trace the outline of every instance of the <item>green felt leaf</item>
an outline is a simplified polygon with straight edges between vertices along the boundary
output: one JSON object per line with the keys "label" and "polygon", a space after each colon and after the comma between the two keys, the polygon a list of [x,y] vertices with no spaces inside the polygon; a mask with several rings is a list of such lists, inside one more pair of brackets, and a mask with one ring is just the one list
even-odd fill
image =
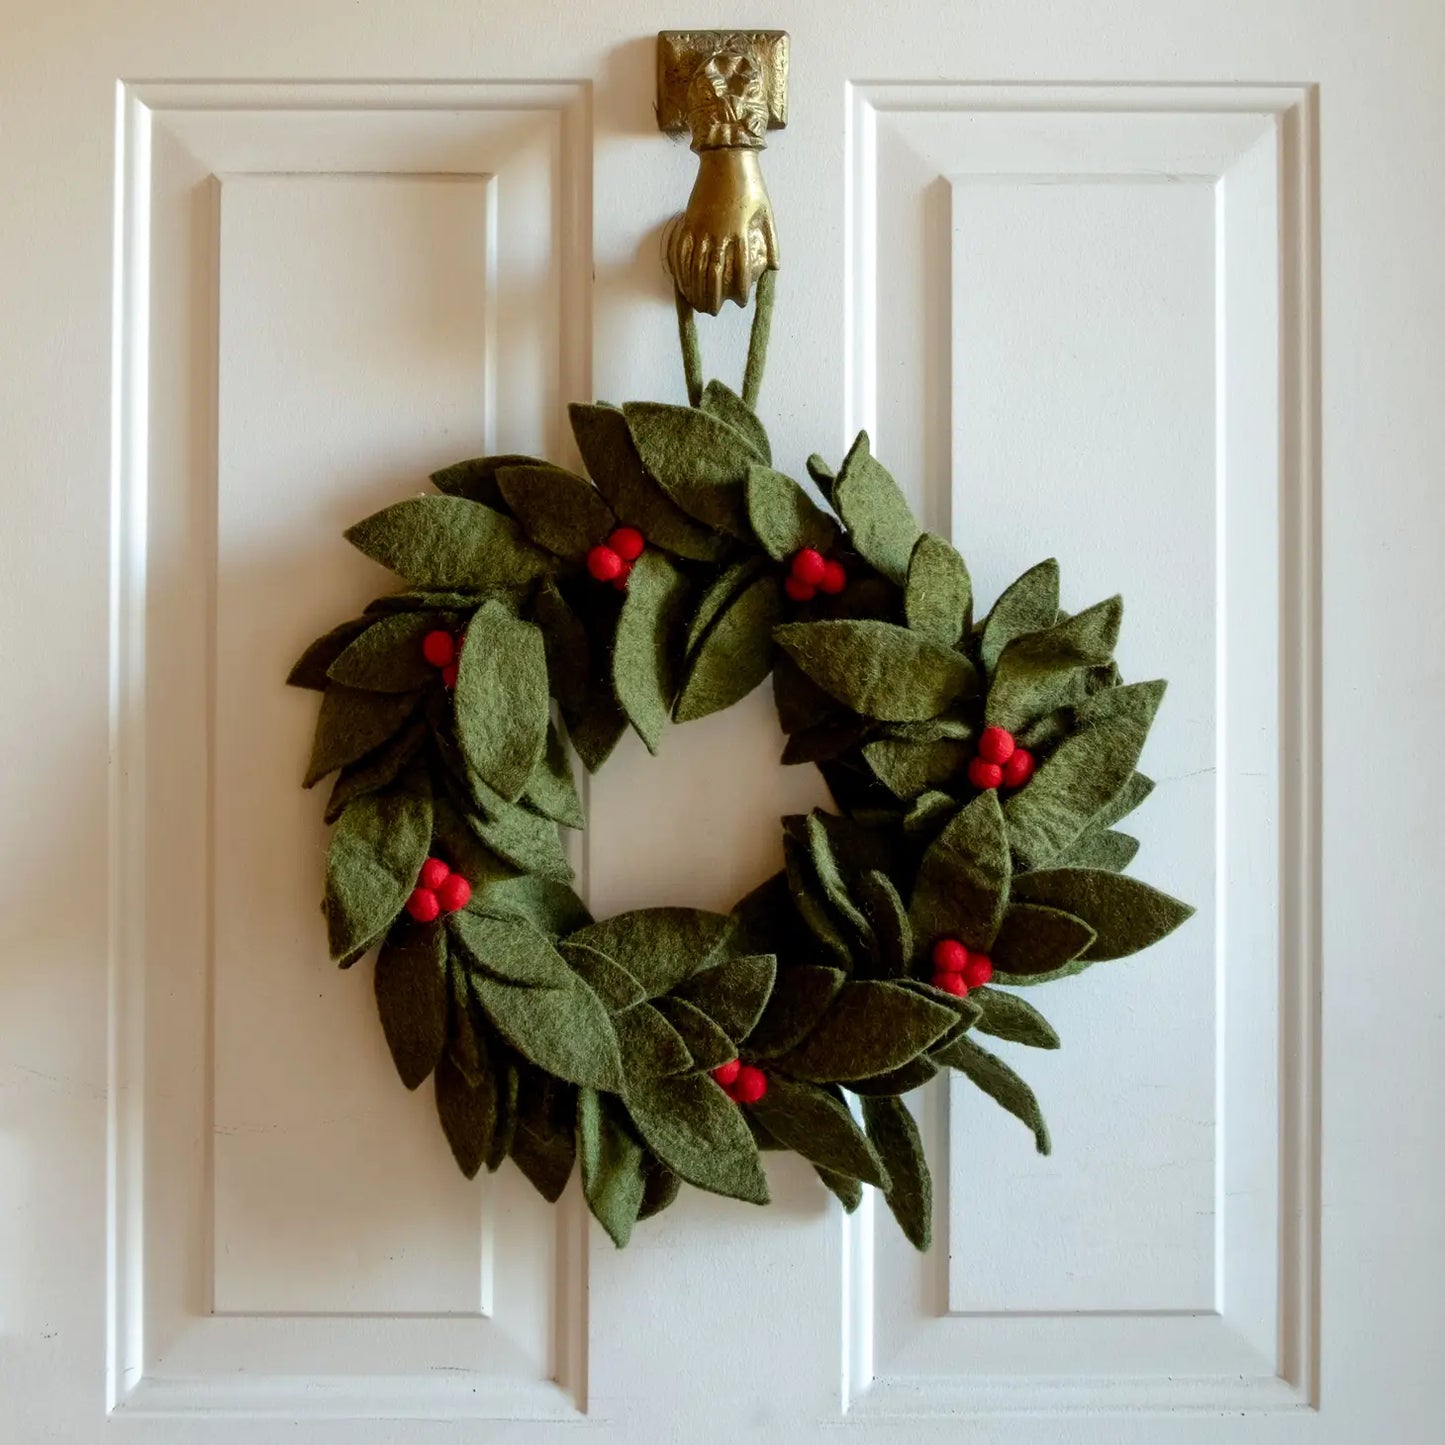
{"label": "green felt leaf", "polygon": [[496,601],[489,601],[474,614],[463,648],[453,697],[458,738],[468,763],[493,790],[507,802],[516,802],[542,757],[547,743],[550,705],[544,643],[539,627],[512,617]]}
{"label": "green felt leaf", "polygon": [[845,716],[837,700],[817,684],[784,652],[779,652],[774,658],[773,681],[774,701],[780,727],[784,733],[792,734]]}
{"label": "green felt leaf", "polygon": [[613,407],[572,404],[568,410],[576,441],[590,476],[611,506],[619,522],[641,529],[649,544],[688,559],[706,561],[718,559],[725,550],[728,542],[682,510],[647,472],[633,442],[623,411]]}
{"label": "green felt leaf", "polygon": [[494,918],[464,910],[447,916],[446,928],[467,959],[479,968],[505,982],[542,989],[570,989],[578,980],[567,962],[542,932],[524,920]]}
{"label": "green felt leaf", "polygon": [[447,1056],[457,1066],[470,1089],[481,1085],[490,1066],[490,1055],[484,1028],[479,1028],[474,1013],[465,962],[457,958],[448,957],[448,980],[451,1003]]}
{"label": "green felt leaf", "polygon": [[906,1238],[920,1251],[927,1251],[931,1244],[932,1206],[932,1180],[918,1127],[908,1107],[897,1097],[880,1096],[864,1098],[862,1108],[867,1134],[888,1175],[885,1198]]}
{"label": "green felt leaf", "polygon": [[919,796],[905,816],[903,824],[905,833],[917,836],[936,835],[950,818],[959,810],[959,801],[950,794],[935,790],[931,790]]}
{"label": "green felt leaf", "polygon": [[1123,600],[1116,596],[1049,628],[1012,638],[999,654],[985,705],[985,722],[1013,732],[1020,731],[1030,721],[1080,697],[1085,673],[1110,662],[1122,620]]}
{"label": "green felt leaf", "polygon": [[411,497],[367,518],[347,530],[346,537],[359,550],[415,585],[454,588],[492,588],[527,583],[552,566],[547,554],[529,543],[514,520],[487,506],[453,495]]}
{"label": "green felt leaf", "polygon": [[1046,1156],[1051,1152],[1049,1134],[1038,1102],[1031,1088],[1001,1060],[984,1050],[967,1037],[963,1036],[953,1042],[941,1057],[943,1062],[965,1074],[973,1083],[1021,1121],[1033,1132],[1037,1151]]}
{"label": "green felt leaf", "polygon": [[844,1104],[820,1087],[775,1075],[769,1077],[767,1093],[750,1109],[776,1139],[816,1165],[882,1188],[887,1186],[888,1175],[875,1150]]}
{"label": "green felt leaf", "polygon": [[1031,873],[1019,879],[1015,895],[1025,901],[1067,911],[1095,929],[1096,938],[1087,945],[1084,955],[1090,963],[1120,958],[1139,952],[1173,932],[1195,912],[1194,908],[1136,879],[1106,871],[1083,868],[1068,868]]}
{"label": "green felt leaf", "polygon": [[1013,851],[1025,870],[1042,867],[1069,845],[1130,780],[1166,685],[1161,680],[1113,688],[1094,696],[1075,710],[1077,728],[1042,765],[1029,783],[1011,795],[1003,808]]}
{"label": "green felt leaf", "polygon": [[885,721],[919,720],[934,716],[956,699],[972,692],[977,684],[972,665],[962,655],[896,625],[880,621],[862,620],[786,624],[776,629],[775,640],[814,682],[858,713]]}
{"label": "green felt leaf", "polygon": [[[1064,910],[1016,901],[1009,904],[990,952],[996,982],[1014,985],[1027,985],[1073,975],[1089,966],[1084,956],[1094,940],[1094,930],[1085,922]],[[1014,891],[1016,899],[1025,891],[1024,876],[1017,879]]]}
{"label": "green felt leaf", "polygon": [[691,1055],[693,1069],[711,1070],[729,1062],[737,1056],[737,1047],[731,1038],[700,1009],[677,996],[673,995],[655,999],[652,1005],[682,1039]]}
{"label": "green felt leaf", "polygon": [[815,1165],[814,1169],[820,1180],[838,1199],[846,1212],[851,1214],[861,1205],[863,1197],[862,1183],[859,1181]]}
{"label": "green felt leaf", "polygon": [[644,1198],[644,1151],[620,1104],[586,1087],[578,1090],[577,1144],[585,1196],[593,1214],[619,1249],[627,1244]]}
{"label": "green felt leaf", "polygon": [[1155,785],[1151,779],[1139,772],[1134,772],[1119,790],[1091,820],[1091,828],[1110,828],[1145,801],[1152,794]]}
{"label": "green felt leaf", "polygon": [[[519,870],[536,873],[565,882],[573,876],[554,823],[527,809],[508,804],[492,793],[486,810],[466,812],[466,824],[484,845]],[[486,786],[474,779],[473,791]]]}
{"label": "green felt leaf", "polygon": [[339,960],[381,935],[397,917],[414,887],[432,837],[432,798],[424,770],[413,768],[392,788],[356,799],[346,808],[336,826],[328,848],[325,910],[331,956]]}
{"label": "green felt leaf", "polygon": [[745,1051],[750,1058],[765,1059],[787,1054],[817,1026],[844,984],[846,975],[839,969],[805,964],[794,964],[778,970],[774,986],[758,1022],[746,1039]]}
{"label": "green felt leaf", "polygon": [[852,949],[842,927],[842,922],[829,904],[808,853],[806,844],[793,835],[784,835],[785,868],[793,902],[799,916],[813,936],[844,969],[852,971]]}
{"label": "green felt leaf", "polygon": [[549,720],[544,752],[528,779],[520,800],[531,811],[570,828],[579,829],[585,826],[585,817],[577,791],[569,756],[560,732]]}
{"label": "green felt leaf", "polygon": [[693,1068],[693,1057],[684,1039],[651,1003],[638,1003],[616,1014],[614,1022],[629,1079],[686,1072]]}
{"label": "green felt leaf", "polygon": [[340,770],[326,804],[325,821],[333,825],[352,800],[390,785],[416,754],[427,734],[425,721],[417,720],[406,725],[373,752]]}
{"label": "green felt leaf", "polygon": [[704,1190],[758,1204],[768,1203],[768,1192],[756,1145],[740,1110],[708,1076],[702,1074],[631,1080],[626,1097],[627,1109],[648,1147],[680,1178]]}
{"label": "green felt leaf", "polygon": [[832,502],[837,476],[833,468],[818,453],[809,455],[805,464],[807,471],[825,498]]}
{"label": "green felt leaf", "polygon": [[862,875],[859,885],[859,898],[869,920],[874,940],[874,954],[880,970],[888,977],[902,977],[909,970],[914,952],[914,940],[908,915],[896,888],[886,874],[876,869],[870,869]]}
{"label": "green felt leaf", "polygon": [[336,769],[355,762],[379,748],[401,730],[410,718],[417,705],[417,695],[367,692],[332,683],[322,697],[310,758],[303,784],[308,789]]}
{"label": "green felt leaf", "polygon": [[783,614],[783,595],[777,577],[763,575],[750,584],[718,614],[687,662],[685,679],[673,710],[678,723],[694,720],[728,708],[746,696],[768,676],[773,654],[772,633]]}
{"label": "green felt leaf", "polygon": [[625,1083],[618,1040],[604,1005],[579,977],[567,970],[570,984],[557,987],[537,987],[508,983],[484,973],[472,973],[470,982],[478,1000],[493,1025],[527,1060],[563,1080],[618,1093]]}
{"label": "green felt leaf", "polygon": [[555,1203],[564,1191],[574,1165],[576,1150],[576,1105],[574,1088],[536,1068],[524,1068],[519,1079],[515,1128],[509,1156],[548,1203]]}
{"label": "green felt leaf", "polygon": [[963,776],[975,751],[972,744],[948,738],[914,742],[893,738],[879,738],[865,745],[863,752],[869,766],[878,780],[899,798],[909,799]]}
{"label": "green felt leaf", "polygon": [[531,465],[538,459],[524,454],[500,454],[492,456],[470,459],[453,464],[431,474],[429,479],[441,492],[497,508],[504,504],[497,474],[504,467]]}
{"label": "green felt leaf", "polygon": [[325,691],[330,683],[329,668],[354,639],[371,626],[371,619],[364,617],[342,623],[311,643],[293,666],[287,678],[287,685],[317,691]]}
{"label": "green felt leaf", "polygon": [[514,1143],[518,1116],[518,1104],[522,1066],[510,1052],[502,1052],[499,1040],[497,1049],[492,1051],[492,1060],[496,1081],[496,1119],[491,1141],[484,1162],[488,1173],[495,1173],[510,1154]]}
{"label": "green felt leaf", "polygon": [[966,996],[957,996],[935,987],[931,982],[917,978],[904,978],[896,981],[898,986],[919,995],[935,1005],[948,1010],[955,1015],[954,1022],[935,1044],[935,1050],[943,1048],[957,1035],[973,1027],[981,1016],[983,1007],[972,998],[972,991]]}
{"label": "green felt leaf", "polygon": [[758,953],[774,947],[790,955],[810,946],[806,931],[793,903],[785,871],[780,871],[762,882],[735,905],[732,914],[735,926],[729,940],[729,950],[734,954]]}
{"label": "green felt leaf", "polygon": [[1059,593],[1059,568],[1056,560],[1049,559],[1033,567],[1014,582],[1000,595],[982,628],[980,655],[985,671],[992,674],[1005,645],[1015,637],[1052,626],[1058,615]]}
{"label": "green felt leaf", "polygon": [[707,968],[721,952],[733,925],[728,915],[680,907],[663,907],[623,912],[579,930],[564,941],[597,949],[625,967],[647,991],[649,998],[668,993],[694,972]]}
{"label": "green felt leaf", "polygon": [[618,623],[612,663],[612,678],[616,700],[649,751],[655,754],[670,714],[676,690],[674,638],[686,592],[685,580],[660,552],[646,550],[633,565]]}
{"label": "green felt leaf", "polygon": [[1123,872],[1136,855],[1140,846],[1137,838],[1125,833],[1091,825],[1051,861],[1054,867],[1101,869],[1114,872]]}
{"label": "green felt leaf", "polygon": [[474,894],[473,909],[489,916],[524,919],[551,938],[571,932],[591,922],[589,913],[576,894],[568,885],[554,878],[532,874],[525,874],[489,884],[479,897]]}
{"label": "green felt leaf", "polygon": [[469,1083],[456,1063],[444,1054],[437,1063],[435,1075],[436,1107],[443,1130],[458,1166],[468,1179],[474,1178],[488,1158],[494,1139],[498,1118],[498,1094],[496,1077],[489,1068],[479,1074],[475,1084]]}
{"label": "green felt leaf", "polygon": [[843,756],[866,736],[869,726],[865,719],[849,718],[845,715],[844,720],[823,723],[793,734],[787,740],[781,758],[783,765],[795,765],[830,761]]}
{"label": "green felt leaf", "polygon": [[1057,1033],[1042,1015],[1024,999],[995,988],[971,989],[969,997],[982,1006],[982,1013],[975,1026],[977,1031],[1029,1046],[1055,1050],[1061,1045]]}
{"label": "green felt leaf", "polygon": [[829,903],[852,927],[865,942],[872,943],[871,926],[862,908],[854,901],[839,858],[835,851],[823,814],[816,811],[802,821],[803,834],[815,874]]}
{"label": "green felt leaf", "polygon": [[667,1209],[677,1198],[681,1188],[681,1179],[652,1155],[647,1155],[644,1162],[644,1189],[642,1202],[638,1212],[638,1222],[654,1217]]}
{"label": "green felt leaf", "polygon": [[563,709],[568,739],[588,773],[596,773],[606,761],[627,729],[628,721],[614,699],[609,685],[594,689],[583,704],[574,709]]}
{"label": "green felt leaf", "polygon": [[907,1094],[929,1082],[939,1072],[940,1066],[927,1054],[920,1054],[899,1068],[867,1079],[850,1081],[847,1086],[849,1091],[863,1097],[895,1097]]}
{"label": "green felt leaf", "polygon": [[416,1089],[433,1071],[445,1045],[448,997],[446,966],[445,934],[441,928],[428,925],[405,929],[399,938],[383,941],[375,968],[374,987],[383,1030],[400,1076],[407,1089]]}
{"label": "green felt leaf", "polygon": [[716,417],[700,410],[651,402],[631,402],[622,407],[629,430],[647,472],[684,511],[711,528],[740,538],[749,536],[744,485],[749,467],[759,460],[745,436]]}
{"label": "green felt leaf", "polygon": [[758,1021],[772,989],[776,972],[776,960],[772,954],[736,956],[694,974],[675,989],[673,997],[696,1007],[736,1043],[747,1037]]}
{"label": "green felt leaf", "polygon": [[543,463],[503,467],[497,474],[497,482],[506,503],[532,541],[561,557],[576,559],[584,557],[589,548],[603,542],[616,525],[612,510],[588,480],[562,468]]}
{"label": "green felt leaf", "polygon": [[593,654],[592,643],[586,626],[556,585],[553,579],[547,578],[538,589],[533,600],[533,617],[542,634],[551,694],[565,713],[586,706],[593,670]]}
{"label": "green felt leaf", "polygon": [[446,588],[418,587],[406,588],[376,597],[363,610],[369,618],[386,615],[424,611],[454,614],[460,623],[469,616],[484,598],[484,594],[476,590],[458,591]]}
{"label": "green felt leaf", "polygon": [[799,1078],[819,1082],[837,1082],[865,1078],[898,1068],[937,1041],[954,1024],[954,1012],[895,983],[879,981],[845,982],[814,1028],[799,1043],[776,1061],[779,1068]]}
{"label": "green felt leaf", "polygon": [[434,800],[432,852],[465,877],[472,887],[472,907],[483,911],[492,891],[504,883],[520,882],[514,867],[482,843],[447,797],[438,795]]}
{"label": "green felt leaf", "polygon": [[435,630],[450,631],[453,620],[437,613],[404,612],[381,617],[351,642],[330,665],[329,674],[333,681],[349,687],[388,693],[413,692],[437,680],[439,673],[423,656],[422,643],[426,635]]}
{"label": "green felt leaf", "polygon": [[839,542],[839,529],[836,522],[818,507],[794,479],[767,466],[755,465],[748,469],[746,484],[746,503],[751,527],[763,549],[776,562],[787,562],[799,549],[811,547],[827,555]]}
{"label": "green felt leaf", "polygon": [[715,379],[708,382],[702,396],[701,409],[731,427],[743,437],[762,462],[771,463],[771,449],[765,428],[751,407],[721,381]]}
{"label": "green felt leaf", "polygon": [[969,627],[972,598],[971,579],[963,559],[947,540],[925,532],[915,542],[908,566],[904,598],[905,612],[909,628],[947,647],[954,647]]}
{"label": "green felt leaf", "polygon": [[955,936],[972,950],[988,951],[998,930],[1008,896],[1011,872],[1008,841],[996,792],[983,792],[953,817],[923,855],[910,901],[909,915],[917,948],[926,952],[940,937]]}
{"label": "green felt leaf", "polygon": [[871,456],[867,432],[860,432],[842,465],[833,488],[831,499],[848,532],[853,547],[872,567],[897,586],[905,585],[911,556],[919,531],[909,505],[891,474]]}
{"label": "green felt leaf", "polygon": [[639,981],[617,962],[598,950],[564,939],[558,943],[558,950],[571,968],[581,976],[611,1011],[615,1012],[627,1009],[646,1000],[647,994]]}

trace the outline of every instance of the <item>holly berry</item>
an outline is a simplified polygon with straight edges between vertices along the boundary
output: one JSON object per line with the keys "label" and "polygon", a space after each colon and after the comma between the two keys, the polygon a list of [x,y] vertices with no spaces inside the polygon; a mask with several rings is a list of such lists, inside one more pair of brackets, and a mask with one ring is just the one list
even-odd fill
{"label": "holly berry", "polygon": [[410,895],[405,906],[407,912],[415,922],[426,924],[434,921],[439,915],[441,908],[436,892],[430,889],[418,887]]}
{"label": "holly berry", "polygon": [[445,668],[454,663],[457,651],[456,640],[450,632],[443,630],[433,630],[425,635],[422,642],[422,651],[425,659],[432,667]]}
{"label": "holly berry", "polygon": [[469,902],[471,895],[471,885],[461,874],[451,873],[435,891],[441,910],[448,913],[460,910]]}
{"label": "holly berry", "polygon": [[717,1083],[725,1089],[730,1089],[736,1081],[742,1067],[739,1060],[735,1059],[720,1066],[712,1071],[711,1076]]}
{"label": "holly berry", "polygon": [[592,547],[587,554],[586,563],[590,575],[599,582],[610,582],[622,575],[627,564],[621,555],[612,546],[603,544]]}
{"label": "holly berry", "polygon": [[967,948],[956,937],[941,937],[934,943],[930,956],[936,972],[960,973],[966,965],[969,956]]}
{"label": "holly berry", "polygon": [[968,986],[963,976],[956,972],[940,972],[935,973],[932,980],[933,986],[945,992],[958,997],[965,997],[969,990]]}
{"label": "holly berry", "polygon": [[451,874],[451,869],[443,860],[430,856],[423,865],[418,878],[418,887],[434,891],[440,887]]}
{"label": "holly berry", "polygon": [[826,594],[835,595],[843,592],[847,584],[847,577],[846,572],[842,564],[834,560],[829,560],[825,562],[823,574],[818,584],[818,589]]}
{"label": "holly berry", "polygon": [[745,1064],[740,1066],[737,1075],[729,1092],[736,1102],[746,1105],[755,1104],[763,1098],[767,1091],[767,1079],[763,1071],[755,1066]]}
{"label": "holly berry", "polygon": [[784,589],[787,596],[795,602],[807,602],[814,598],[816,591],[815,585],[802,580],[797,576],[791,574],[784,579]]}
{"label": "holly berry", "polygon": [[1019,788],[1030,779],[1036,768],[1036,762],[1031,752],[1027,749],[1017,748],[1003,765],[1002,779],[1003,785],[1009,788]]}
{"label": "holly berry", "polygon": [[970,953],[962,973],[962,979],[968,988],[979,988],[989,983],[993,975],[993,966],[989,957],[981,953]]}
{"label": "holly berry", "polygon": [[458,673],[458,663],[452,662],[443,667],[441,671],[442,680],[445,688],[449,690],[454,689],[457,681]]}
{"label": "holly berry", "polygon": [[625,563],[631,563],[639,557],[644,549],[645,539],[638,529],[628,526],[616,528],[609,536],[606,543]]}
{"label": "holly berry", "polygon": [[813,588],[817,587],[822,581],[825,574],[827,563],[821,552],[811,547],[805,547],[794,554],[790,566],[790,575],[801,583]]}
{"label": "holly berry", "polygon": [[1016,745],[1013,736],[1005,729],[995,726],[989,726],[983,731],[978,744],[978,755],[989,763],[1001,765],[1006,764],[1015,751]]}
{"label": "holly berry", "polygon": [[977,789],[984,791],[998,788],[1003,782],[1003,770],[998,764],[990,762],[977,755],[969,762],[968,775],[970,783]]}

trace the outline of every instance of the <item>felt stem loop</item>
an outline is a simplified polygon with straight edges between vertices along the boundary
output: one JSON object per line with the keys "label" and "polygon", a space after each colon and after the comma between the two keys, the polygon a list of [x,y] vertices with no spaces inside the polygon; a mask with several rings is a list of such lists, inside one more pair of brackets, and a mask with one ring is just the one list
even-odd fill
{"label": "felt stem loop", "polygon": [[679,289],[675,291],[675,302],[678,321],[679,338],[689,404],[695,409],[701,405],[703,390],[702,363],[694,308]]}
{"label": "felt stem loop", "polygon": [[[742,399],[749,409],[755,410],[763,378],[770,336],[777,270],[765,270],[758,281],[754,301],[754,310],[742,388]],[[702,366],[695,311],[679,289],[675,295],[680,346],[689,404],[693,409],[701,406],[704,392]]]}

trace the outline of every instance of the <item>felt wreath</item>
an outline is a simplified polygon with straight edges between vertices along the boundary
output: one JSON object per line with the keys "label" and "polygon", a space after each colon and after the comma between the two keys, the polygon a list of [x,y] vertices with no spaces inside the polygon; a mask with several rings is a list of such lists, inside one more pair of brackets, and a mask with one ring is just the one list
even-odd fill
{"label": "felt wreath", "polygon": [[[375,991],[385,1038],[408,1089],[433,1077],[440,1124],[466,1176],[512,1159],[548,1202],[558,1199],[578,1163],[588,1205],[616,1243],[675,1199],[683,1183],[761,1205],[768,1197],[760,1150],[796,1150],[849,1210],[868,1183],[881,1190],[909,1240],[929,1247],[930,1173],[904,1093],[953,1068],[1026,1124],[1044,1154],[1050,1138],[1032,1089],[978,1037],[1054,1049],[1060,1039],[1022,992],[1142,950],[1184,922],[1192,909],[1124,873],[1138,843],[1115,827],[1152,789],[1136,766],[1165,684],[1123,681],[1112,658],[1123,610],[1117,596],[1072,615],[1060,611],[1057,563],[1033,566],[976,620],[969,571],[948,541],[920,531],[902,494],[861,433],[836,472],[814,455],[806,468],[829,509],[777,468],[755,406],[772,284],[761,289],[744,395],[700,377],[690,315],[681,317],[690,404],[573,405],[569,416],[587,477],[535,458],[507,454],[460,462],[433,475],[437,493],[406,498],[350,528],[347,539],[405,582],[309,646],[288,681],[323,693],[306,786],[332,776],[325,909],[331,952],[344,968],[376,948]],[[663,906],[594,921],[574,890],[557,828],[585,825],[567,749],[596,771],[628,726],[655,752],[666,727],[727,709],[771,675],[786,763],[818,766],[838,810],[782,819],[782,868],[725,913]]]}

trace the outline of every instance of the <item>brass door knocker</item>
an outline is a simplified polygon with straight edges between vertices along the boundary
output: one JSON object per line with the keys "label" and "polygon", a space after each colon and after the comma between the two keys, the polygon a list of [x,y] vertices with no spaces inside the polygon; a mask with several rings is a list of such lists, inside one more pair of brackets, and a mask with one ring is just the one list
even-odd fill
{"label": "brass door knocker", "polygon": [[786,125],[787,34],[780,32],[712,32],[662,32],[658,46],[658,121],[664,132],[691,134],[691,148],[699,157],[699,171],[684,211],[669,222],[664,237],[665,264],[681,297],[694,309],[715,316],[728,299],[745,306],[759,277],[780,265],[776,229],[759,161],[768,129]]}

